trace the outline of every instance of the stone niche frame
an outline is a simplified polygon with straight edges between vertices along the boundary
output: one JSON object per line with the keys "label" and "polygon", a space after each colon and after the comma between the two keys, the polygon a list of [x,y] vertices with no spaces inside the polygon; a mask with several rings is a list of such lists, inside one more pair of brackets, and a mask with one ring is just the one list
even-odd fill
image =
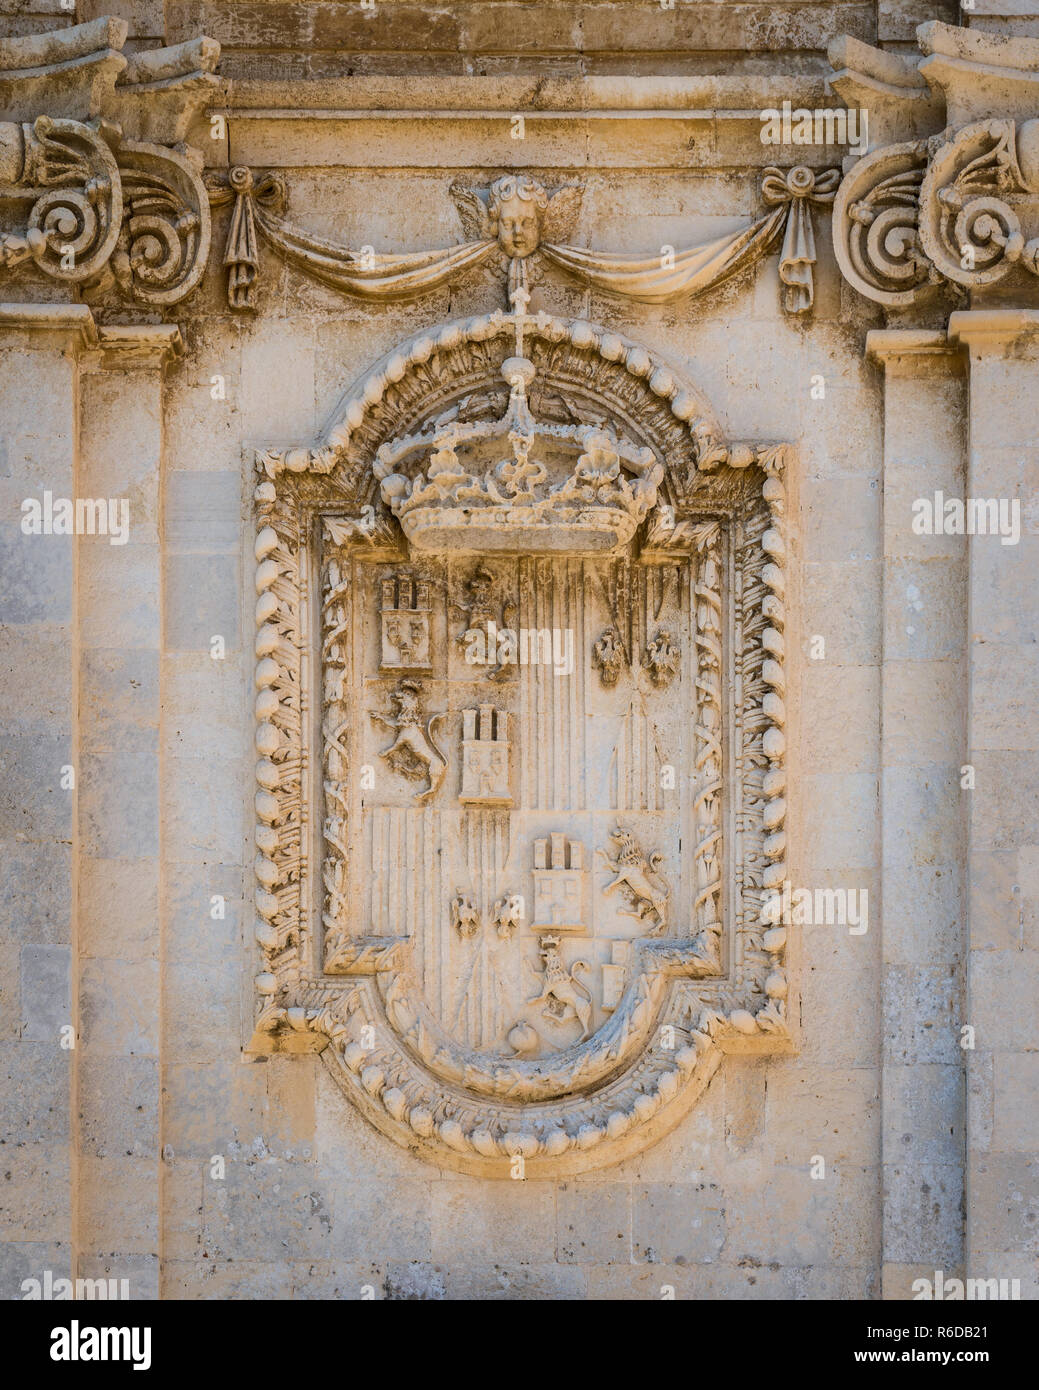
{"label": "stone niche frame", "polygon": [[[701,399],[674,371],[634,341],[585,321],[498,311],[424,332],[386,356],[345,400],[319,442],[256,452],[256,939],[263,958],[250,1054],[320,1052],[344,1093],[385,1135],[442,1166],[487,1177],[507,1177],[521,1155],[527,1176],[563,1176],[621,1161],[670,1130],[703,1091],[726,1052],[791,1052],[794,1045],[787,1014],[786,933],[773,914],[786,871],[785,702],[785,472],[788,444],[725,444]],[[463,1050],[433,1019],[409,970],[408,939],[349,935],[337,914],[349,845],[343,784],[349,773],[336,705],[343,694],[341,576],[328,556],[357,548],[369,558],[401,557],[406,543],[380,492],[372,462],[381,443],[419,428],[470,392],[497,386],[515,333],[545,378],[652,449],[665,468],[659,501],[643,524],[640,556],[649,563],[682,553],[695,557],[697,723],[695,737],[695,922],[681,934],[636,939],[626,986],[611,1019],[588,1039],[537,1061]]]}

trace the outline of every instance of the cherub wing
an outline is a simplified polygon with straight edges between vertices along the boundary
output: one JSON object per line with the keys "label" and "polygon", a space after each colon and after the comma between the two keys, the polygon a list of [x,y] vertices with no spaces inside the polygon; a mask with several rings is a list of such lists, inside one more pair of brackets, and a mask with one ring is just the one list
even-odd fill
{"label": "cherub wing", "polygon": [[556,191],[550,199],[543,220],[543,241],[555,243],[566,243],[573,237],[581,207],[584,189],[581,185],[568,185]]}
{"label": "cherub wing", "polygon": [[450,187],[449,191],[457,210],[465,236],[468,241],[478,241],[490,239],[489,216],[487,206],[481,197],[473,190],[455,181]]}

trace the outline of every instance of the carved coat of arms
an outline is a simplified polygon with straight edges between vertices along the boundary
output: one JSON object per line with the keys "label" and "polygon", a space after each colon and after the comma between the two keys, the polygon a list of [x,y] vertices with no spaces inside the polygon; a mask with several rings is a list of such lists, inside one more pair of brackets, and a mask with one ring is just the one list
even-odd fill
{"label": "carved coat of arms", "polygon": [[[528,292],[514,284],[512,311],[444,327],[391,355],[318,445],[262,454],[258,506],[258,934],[265,957],[255,1048],[323,1051],[341,1084],[380,1129],[441,1163],[501,1175],[517,1157],[539,1171],[574,1171],[623,1156],[669,1125],[707,1083],[724,1050],[761,1050],[787,1039],[782,934],[766,921],[771,886],[782,871],[782,448],[725,445],[674,373],[639,346],[588,324],[527,313]],[[496,214],[519,218],[523,189]],[[522,252],[523,219],[506,230]]]}

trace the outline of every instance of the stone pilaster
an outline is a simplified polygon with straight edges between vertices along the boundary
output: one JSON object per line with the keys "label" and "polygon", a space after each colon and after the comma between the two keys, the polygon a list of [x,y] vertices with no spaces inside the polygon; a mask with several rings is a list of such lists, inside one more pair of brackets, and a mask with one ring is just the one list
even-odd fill
{"label": "stone pilaster", "polygon": [[962,354],[950,346],[944,332],[881,329],[868,334],[867,351],[884,368],[883,657],[881,697],[882,913],[882,1156],[883,1170],[882,1287],[885,1298],[910,1298],[912,1279],[960,1270],[962,1259],[963,1064],[958,1038],[962,990],[964,874],[962,847],[964,734],[966,546],[963,538],[917,534],[913,528],[914,502],[943,494],[961,498],[964,484],[964,376]]}
{"label": "stone pilaster", "polygon": [[[75,982],[69,969],[76,948],[76,810],[81,773],[77,731],[77,547],[73,536],[48,529],[46,499],[75,499],[78,492],[80,355],[97,340],[91,311],[80,304],[0,304],[0,491],[3,501],[0,529],[0,677],[5,715],[0,792],[0,842],[6,887],[0,898],[0,1052],[2,1056],[0,1130],[8,1154],[0,1251],[6,1288],[16,1290],[23,1278],[66,1277],[71,1267],[76,1218],[74,1059]],[[34,518],[21,504],[34,500],[39,508],[37,533],[29,534]]]}
{"label": "stone pilaster", "polygon": [[181,346],[177,325],[102,327],[93,371],[83,378],[81,491],[106,505],[118,532],[80,537],[80,733],[82,776],[79,804],[80,936],[77,965],[82,1038],[78,1054],[80,1142],[80,1227],[78,1275],[129,1280],[131,1297],[157,1297],[162,1163],[160,1033],[163,950],[159,839],[161,590],[162,388],[165,365]]}
{"label": "stone pilaster", "polygon": [[969,1277],[1021,1279],[1021,1297],[1036,1297],[1035,1252],[1039,1197],[1039,1134],[1034,1113],[1039,1077],[1039,1023],[1035,1003],[1039,988],[1039,760],[1035,729],[1036,692],[1039,686],[1039,539],[1028,503],[1039,490],[1039,445],[1036,440],[1034,403],[1039,369],[1039,311],[979,310],[952,314],[949,337],[970,349],[970,389],[968,498],[1020,500],[1020,537],[1008,545],[999,534],[969,537],[967,755],[976,783],[968,798],[969,942],[965,1023],[974,1030],[974,1048],[967,1051],[966,1256]]}

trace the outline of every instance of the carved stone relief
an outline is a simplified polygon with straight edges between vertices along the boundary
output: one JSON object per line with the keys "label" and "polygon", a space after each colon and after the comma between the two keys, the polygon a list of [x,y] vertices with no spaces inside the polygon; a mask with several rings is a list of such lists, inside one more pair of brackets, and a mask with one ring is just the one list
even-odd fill
{"label": "carved stone relief", "polygon": [[60,284],[160,309],[180,302],[196,287],[205,271],[210,245],[210,198],[201,176],[202,156],[180,142],[189,116],[223,87],[215,72],[220,46],[206,38],[126,57],[119,52],[128,32],[124,21],[101,19],[40,38],[30,37],[0,40],[0,114],[19,118],[0,120],[0,275],[31,265]]}
{"label": "carved stone relief", "polygon": [[[837,259],[849,283],[865,296],[893,310],[912,305],[940,285],[956,296],[997,284],[1019,269],[1023,281],[1039,273],[1039,116],[1039,84],[1027,40],[1008,40],[932,22],[917,31],[923,59],[897,58],[898,84],[887,86],[883,128],[914,131],[914,139],[895,141],[871,150],[846,173],[833,204],[833,233]],[[839,71],[833,85],[849,100],[876,90],[878,77],[892,57],[861,44],[842,48],[838,60],[855,64]],[[930,121],[939,127],[944,104],[949,124],[929,137],[915,134]],[[963,120],[982,106],[985,118]],[[989,116],[994,106],[1006,115]]]}
{"label": "carved stone relief", "polygon": [[577,221],[583,191],[580,185],[567,185],[550,193],[530,175],[506,174],[480,190],[455,183],[450,188],[467,240],[442,250],[399,254],[358,252],[305,232],[281,216],[289,196],[283,179],[238,166],[210,183],[215,206],[234,200],[224,257],[229,306],[241,310],[254,310],[261,239],[298,270],[342,292],[374,300],[408,299],[425,294],[496,256],[506,263],[509,304],[516,293],[527,294],[529,265],[538,258],[604,293],[649,304],[667,303],[705,293],[780,246],[780,277],[785,311],[798,315],[811,309],[814,298],[815,245],[810,209],[831,204],[840,177],[836,168],[818,172],[801,165],[790,170],[765,169],[760,192],[768,210],[741,231],[669,255],[595,252],[568,243]]}
{"label": "carved stone relief", "polygon": [[[668,1129],[708,1082],[723,1052],[789,1047],[782,940],[767,903],[783,882],[783,446],[726,445],[694,393],[642,347],[589,323],[529,315],[519,286],[513,311],[451,324],[400,347],[362,383],[317,444],[260,453],[257,495],[257,936],[263,955],[254,1050],[321,1050],[346,1094],[388,1135],[446,1165],[498,1176],[520,1155],[532,1172],[571,1172],[615,1161]],[[320,689],[310,691],[311,652],[320,652]]]}

